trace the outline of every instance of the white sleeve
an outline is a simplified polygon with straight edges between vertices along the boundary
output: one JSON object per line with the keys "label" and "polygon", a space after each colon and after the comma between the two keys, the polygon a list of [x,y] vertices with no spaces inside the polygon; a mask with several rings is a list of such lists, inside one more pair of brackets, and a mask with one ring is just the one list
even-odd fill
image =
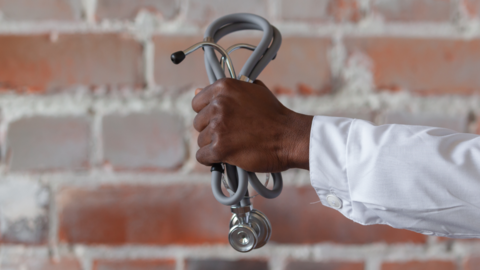
{"label": "white sleeve", "polygon": [[389,124],[378,126],[366,121],[346,118],[315,116],[312,125],[310,140],[309,164],[311,181],[322,203],[326,206],[336,209],[348,218],[363,225],[384,224],[425,234],[458,238],[480,238],[480,136],[474,134],[460,133],[448,129],[429,127]]}

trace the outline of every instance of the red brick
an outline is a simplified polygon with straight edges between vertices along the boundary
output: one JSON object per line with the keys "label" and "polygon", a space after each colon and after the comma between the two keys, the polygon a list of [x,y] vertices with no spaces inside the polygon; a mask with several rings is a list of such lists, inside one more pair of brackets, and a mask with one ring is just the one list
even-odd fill
{"label": "red brick", "polygon": [[2,210],[1,216],[2,220],[2,226],[0,238],[0,243],[35,244],[45,244],[47,240],[48,228],[48,212],[49,193],[47,188],[34,181],[28,181],[19,179],[11,180],[4,179],[0,184],[0,207]]}
{"label": "red brick", "polygon": [[168,20],[173,19],[177,15],[179,10],[179,6],[178,1],[172,0],[139,0],[135,1],[127,0],[99,0],[97,6],[96,16],[100,19],[110,19],[129,20],[134,19],[139,11],[143,9],[158,14],[164,18]]}
{"label": "red brick", "polygon": [[4,0],[0,0],[0,9],[3,20],[26,21],[52,20],[69,21],[76,21],[81,19],[82,11],[82,7],[81,0]]}
{"label": "red brick", "polygon": [[427,39],[417,38],[373,37],[371,38],[347,38],[346,43],[349,53],[361,52],[369,56],[372,60],[374,77],[377,87],[383,89],[393,89],[403,88],[423,94],[470,94],[480,89],[480,78],[475,70],[480,70],[480,39],[471,40]]}
{"label": "red brick", "polygon": [[390,262],[382,264],[382,270],[403,270],[407,269],[412,270],[453,270],[457,269],[454,262],[448,261],[412,261],[410,262]]}
{"label": "red brick", "polygon": [[480,1],[478,0],[463,0],[461,1],[465,8],[469,16],[470,15],[472,17],[480,17]]}
{"label": "red brick", "polygon": [[281,0],[281,19],[289,21],[305,21],[309,22],[322,21],[326,21],[330,19],[328,11],[328,7],[333,0],[299,0],[295,1],[287,0]]}
{"label": "red brick", "polygon": [[181,64],[177,65],[173,64],[170,59],[171,54],[177,51],[183,50],[198,42],[202,41],[204,39],[199,36],[156,36],[153,38],[155,45],[155,65],[154,72],[156,83],[161,86],[173,88],[183,88],[187,89],[207,86],[209,83],[204,63],[203,52],[201,49],[187,56],[185,60]]}
{"label": "red brick", "polygon": [[380,117],[382,118],[381,123],[384,124],[400,124],[411,125],[428,126],[445,128],[454,130],[460,132],[467,132],[468,124],[468,120],[469,120],[467,115],[458,115],[452,116],[442,115],[423,113],[418,113],[402,112],[394,111],[385,113]]}
{"label": "red brick", "polygon": [[37,92],[54,91],[66,87],[77,85],[100,86],[98,85],[139,87],[143,86],[142,67],[142,45],[132,39],[118,34],[61,34],[55,42],[51,40],[48,35],[0,35],[0,63],[0,89],[11,89]]}
{"label": "red brick", "polygon": [[252,13],[263,17],[269,20],[268,7],[268,0],[242,0],[240,5],[235,1],[213,0],[208,1],[200,0],[190,0],[186,15],[186,19],[189,21],[203,26],[222,16],[234,13]]}
{"label": "red brick", "polygon": [[452,1],[448,0],[400,0],[402,1],[394,0],[374,0],[371,7],[388,21],[418,22],[424,21],[433,22],[448,22],[451,18],[455,9]]}
{"label": "red brick", "polygon": [[317,262],[297,261],[292,261],[287,264],[285,270],[319,270],[317,269],[326,270],[364,270],[364,263],[341,262]]}
{"label": "red brick", "polygon": [[268,269],[268,262],[263,260],[234,260],[236,261],[230,260],[208,259],[188,259],[186,262],[186,270],[222,270],[226,269],[231,270],[241,270],[245,269],[254,270],[263,270]]}
{"label": "red brick", "polygon": [[14,269],[37,270],[82,270],[80,263],[76,259],[72,258],[63,258],[59,261],[54,261],[47,258],[43,258],[29,257],[25,256],[19,260],[12,260],[12,257],[5,260],[1,260],[0,265],[0,269]]}
{"label": "red brick", "polygon": [[176,263],[174,259],[171,260],[119,260],[121,261],[103,260],[95,261],[93,264],[93,270],[176,270]]}
{"label": "red brick", "polygon": [[404,230],[395,229],[385,225],[377,225],[363,226],[352,221],[346,218],[337,211],[324,206],[320,203],[310,204],[313,202],[318,202],[319,198],[312,187],[284,187],[284,189],[279,197],[273,200],[268,200],[258,196],[254,198],[254,208],[258,209],[266,214],[272,225],[272,233],[271,242],[275,242],[285,244],[310,244],[324,242],[332,242],[344,244],[364,244],[377,242],[396,243],[402,243],[406,242],[417,243],[425,243],[426,237],[420,234]]}
{"label": "red brick", "polygon": [[277,95],[294,95],[294,89],[288,88],[281,86],[277,86],[273,88],[271,88],[271,90],[272,92]]}
{"label": "red brick", "polygon": [[[328,92],[331,87],[331,74],[328,63],[328,53],[331,43],[329,39],[321,38],[289,37],[283,39],[282,45],[275,60],[268,65],[258,78],[264,82],[272,91],[279,93],[285,93],[320,94]],[[174,88],[186,88],[203,87],[209,84],[205,70],[202,49],[189,56],[182,63],[177,66],[171,63],[170,58],[171,53],[184,49],[201,40],[200,37],[158,36],[154,38],[156,44],[155,69],[155,77],[158,85]],[[251,52],[246,50],[239,50],[232,53],[232,60],[238,73]],[[256,45],[260,38],[227,38],[219,42],[222,46],[227,47],[233,44],[244,42]],[[305,91],[306,87],[310,90]]]}
{"label": "red brick", "polygon": [[281,18],[287,21],[323,22],[328,21],[358,21],[361,17],[361,12],[357,0],[299,0],[295,1],[289,0],[281,0]]}
{"label": "red brick", "polygon": [[340,22],[343,21],[350,21],[355,22],[359,21],[362,17],[362,12],[360,8],[358,0],[336,0],[332,1],[329,7],[329,11],[331,15],[335,20]]}
{"label": "red brick", "polygon": [[184,139],[184,127],[183,120],[179,117],[170,113],[160,112],[145,114],[141,113],[125,115],[109,115],[104,117],[103,122],[103,142],[105,162],[120,170],[143,170],[152,171],[166,169],[174,169],[179,167],[185,160],[187,150]]}
{"label": "red brick", "polygon": [[89,165],[88,161],[89,149],[90,124],[88,119],[83,117],[58,117],[37,116],[29,118],[24,118],[9,124],[7,135],[7,162],[10,170],[17,171],[40,171],[63,170],[78,170],[87,168]]}
{"label": "red brick", "polygon": [[[227,243],[229,208],[218,203],[213,197],[209,185],[189,185],[153,186],[106,186],[98,188],[64,188],[57,197],[60,215],[59,222],[60,227],[59,238],[62,243],[106,244],[115,245],[128,243],[135,244],[180,244]],[[384,225],[364,226],[352,222],[336,211],[318,204],[309,204],[319,200],[312,187],[295,188],[286,186],[281,196],[273,201],[255,197],[254,207],[265,213],[273,226],[272,242],[283,243],[305,244],[325,242],[332,242],[346,244],[361,244],[377,242],[396,243],[425,243],[426,236],[403,230],[398,230]],[[191,229],[191,220],[195,220],[196,230]]]}
{"label": "red brick", "polygon": [[468,257],[464,262],[463,269],[466,270],[480,270],[480,256],[476,255],[475,255]]}
{"label": "red brick", "polygon": [[[231,215],[229,208],[217,202],[213,196],[209,185],[186,184],[185,185],[151,186],[103,186],[99,188],[64,188],[58,195],[57,200],[59,207],[59,236],[60,242],[94,244],[102,244],[117,245],[129,243],[134,244],[158,244],[162,245],[175,244],[195,245],[204,243],[215,244],[220,243],[225,245],[228,241],[228,223]],[[196,229],[191,229],[193,224]]]}

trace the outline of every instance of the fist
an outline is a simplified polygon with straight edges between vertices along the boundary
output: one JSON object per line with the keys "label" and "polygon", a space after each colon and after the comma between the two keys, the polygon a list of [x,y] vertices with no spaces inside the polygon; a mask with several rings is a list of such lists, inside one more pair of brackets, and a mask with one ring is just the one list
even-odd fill
{"label": "fist", "polygon": [[252,172],[280,172],[294,167],[308,169],[308,148],[311,122],[313,117],[296,113],[283,106],[265,85],[258,80],[252,83],[231,79],[222,79],[203,89],[197,89],[192,104],[193,110],[198,113],[193,121],[194,128],[199,131],[198,144],[200,148],[196,154],[197,160],[202,164],[209,166],[215,163],[227,163]]}

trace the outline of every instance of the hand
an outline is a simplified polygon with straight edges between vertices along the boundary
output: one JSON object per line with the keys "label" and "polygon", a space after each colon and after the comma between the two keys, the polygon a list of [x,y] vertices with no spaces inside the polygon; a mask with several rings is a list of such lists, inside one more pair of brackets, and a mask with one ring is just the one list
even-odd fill
{"label": "hand", "polygon": [[198,113],[194,120],[194,128],[199,131],[198,144],[200,148],[197,152],[196,157],[199,162],[207,166],[221,162],[231,164],[252,172],[279,172],[292,168],[299,168],[308,169],[308,152],[311,124],[313,117],[296,113],[283,106],[263,83],[257,80],[254,84],[232,79],[222,79],[203,89],[197,89],[192,104],[193,109]]}

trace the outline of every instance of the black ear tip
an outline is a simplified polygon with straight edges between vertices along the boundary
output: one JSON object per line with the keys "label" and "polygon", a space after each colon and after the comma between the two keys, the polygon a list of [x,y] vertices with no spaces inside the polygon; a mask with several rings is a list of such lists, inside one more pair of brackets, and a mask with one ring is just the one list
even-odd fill
{"label": "black ear tip", "polygon": [[174,53],[171,55],[171,60],[174,64],[178,64],[182,62],[185,58],[185,53],[183,51],[179,51]]}

